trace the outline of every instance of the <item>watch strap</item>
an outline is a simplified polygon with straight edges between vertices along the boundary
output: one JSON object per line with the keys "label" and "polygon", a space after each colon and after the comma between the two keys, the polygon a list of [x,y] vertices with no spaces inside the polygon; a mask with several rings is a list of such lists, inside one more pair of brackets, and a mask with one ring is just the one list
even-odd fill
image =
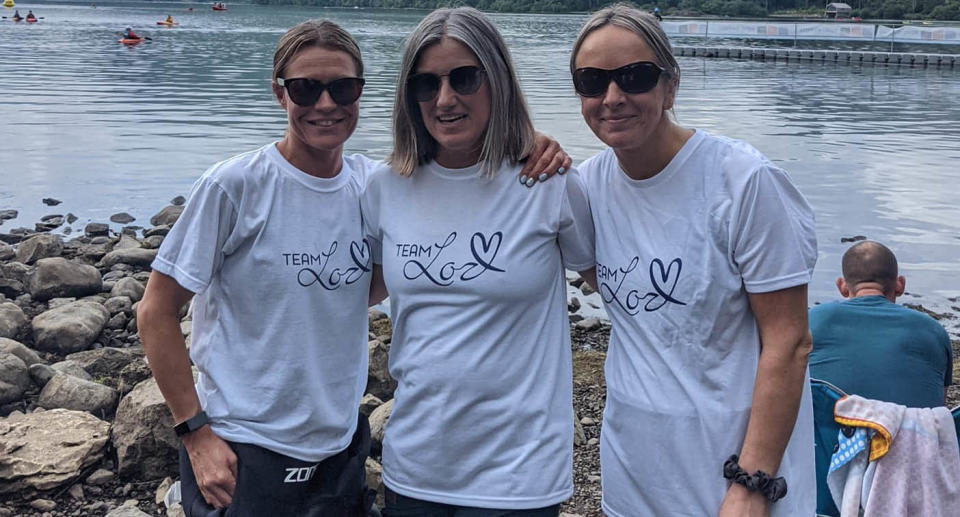
{"label": "watch strap", "polygon": [[177,436],[181,437],[191,432],[195,431],[204,425],[209,424],[209,419],[205,411],[201,410],[194,416],[174,426],[174,430]]}

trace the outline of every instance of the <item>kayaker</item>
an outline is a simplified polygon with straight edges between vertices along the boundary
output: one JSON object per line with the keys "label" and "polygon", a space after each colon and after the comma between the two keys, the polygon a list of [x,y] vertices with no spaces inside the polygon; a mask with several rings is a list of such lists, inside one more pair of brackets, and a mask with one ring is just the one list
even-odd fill
{"label": "kayaker", "polygon": [[126,39],[142,39],[142,37],[133,32],[132,28],[131,27],[127,27],[124,32],[123,34],[123,38]]}
{"label": "kayaker", "polygon": [[22,17],[17,9],[12,17],[12,19],[16,21],[17,20],[22,19]]}
{"label": "kayaker", "polygon": [[168,15],[165,21],[165,23],[169,24],[171,25],[175,23],[171,15]]}
{"label": "kayaker", "polygon": [[26,20],[36,20],[36,16],[32,12],[32,10],[29,10],[26,16]]}

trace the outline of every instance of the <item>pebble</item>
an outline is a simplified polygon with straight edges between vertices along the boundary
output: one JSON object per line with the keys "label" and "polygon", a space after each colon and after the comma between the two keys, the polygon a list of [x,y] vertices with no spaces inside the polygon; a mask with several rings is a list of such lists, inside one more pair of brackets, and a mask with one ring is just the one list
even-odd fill
{"label": "pebble", "polygon": [[587,445],[594,446],[592,445],[596,445],[599,443],[599,439],[595,438],[592,438],[588,440]]}
{"label": "pebble", "polygon": [[175,206],[179,206],[183,205],[186,201],[186,199],[181,195],[174,197],[169,203]]}
{"label": "pebble", "polygon": [[42,203],[49,206],[54,206],[58,205],[62,203],[62,201],[54,198],[42,198]]}
{"label": "pebble", "polygon": [[588,318],[583,320],[576,323],[576,328],[588,331],[592,331],[598,329],[601,325],[599,318]]}
{"label": "pebble", "polygon": [[594,475],[590,475],[586,477],[588,482],[599,483],[601,480],[601,476]]}
{"label": "pebble", "polygon": [[588,417],[582,417],[580,421],[581,425],[588,426],[590,426],[595,425],[595,421],[592,418]]}
{"label": "pebble", "polygon": [[75,484],[67,491],[74,499],[78,500],[82,500],[85,498],[83,488],[80,484]]}
{"label": "pebble", "polygon": [[102,469],[98,469],[95,471],[86,478],[86,482],[88,485],[95,486],[104,485],[114,478],[114,473],[108,470]]}
{"label": "pebble", "polygon": [[57,505],[54,501],[49,500],[45,499],[35,499],[28,504],[32,507],[37,510],[46,512],[55,509]]}

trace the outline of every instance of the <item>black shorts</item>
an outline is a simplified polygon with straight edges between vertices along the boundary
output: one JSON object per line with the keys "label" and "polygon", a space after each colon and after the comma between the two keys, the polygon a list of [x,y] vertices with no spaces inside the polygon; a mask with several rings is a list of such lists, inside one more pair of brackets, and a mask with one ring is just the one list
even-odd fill
{"label": "black shorts", "polygon": [[370,447],[370,432],[367,418],[360,414],[356,431],[347,449],[318,463],[299,460],[250,444],[227,442],[237,457],[237,477],[231,505],[218,510],[207,503],[200,492],[186,451],[181,443],[179,459],[180,467],[182,506],[186,517],[367,517],[374,495],[366,488],[365,463]]}

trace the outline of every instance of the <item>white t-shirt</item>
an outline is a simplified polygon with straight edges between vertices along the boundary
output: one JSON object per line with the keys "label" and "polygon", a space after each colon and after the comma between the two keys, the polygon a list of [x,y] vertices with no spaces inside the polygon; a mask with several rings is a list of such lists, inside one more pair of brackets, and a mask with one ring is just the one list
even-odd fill
{"label": "white t-shirt", "polygon": [[572,373],[564,269],[583,270],[593,267],[593,230],[588,203],[579,177],[575,170],[529,189],[518,184],[519,166],[503,166],[492,179],[484,175],[479,166],[451,171],[431,162],[404,178],[384,166],[373,174],[362,199],[364,220],[376,262],[381,262],[390,297],[393,328],[389,365],[398,385],[383,448],[383,481],[394,492],[427,501],[474,507],[513,509],[537,508],[559,503],[572,495]]}
{"label": "white t-shirt", "polygon": [[319,461],[348,447],[356,426],[358,405],[365,389],[367,364],[367,306],[372,263],[369,246],[364,244],[359,199],[366,176],[376,163],[358,154],[344,158],[341,172],[331,179],[313,177],[292,166],[272,144],[214,165],[195,183],[185,210],[162,244],[152,268],[175,279],[181,286],[197,294],[194,300],[193,330],[190,355],[199,372],[196,389],[216,435],[229,441],[252,444],[305,461]]}
{"label": "white t-shirt", "polygon": [[[626,517],[642,515],[701,516],[716,515],[728,486],[721,474],[723,461],[740,451],[748,422],[759,355],[759,335],[746,293],[769,292],[808,283],[817,257],[813,211],[785,173],[748,144],[697,130],[663,171],[648,180],[633,180],[624,173],[610,148],[581,164],[596,227],[597,282],[613,326],[605,365],[607,397],[601,436],[603,509],[609,516]],[[788,495],[772,506],[773,516],[813,516],[816,502],[812,405],[809,387],[806,383],[796,426],[778,472],[788,483]]]}

